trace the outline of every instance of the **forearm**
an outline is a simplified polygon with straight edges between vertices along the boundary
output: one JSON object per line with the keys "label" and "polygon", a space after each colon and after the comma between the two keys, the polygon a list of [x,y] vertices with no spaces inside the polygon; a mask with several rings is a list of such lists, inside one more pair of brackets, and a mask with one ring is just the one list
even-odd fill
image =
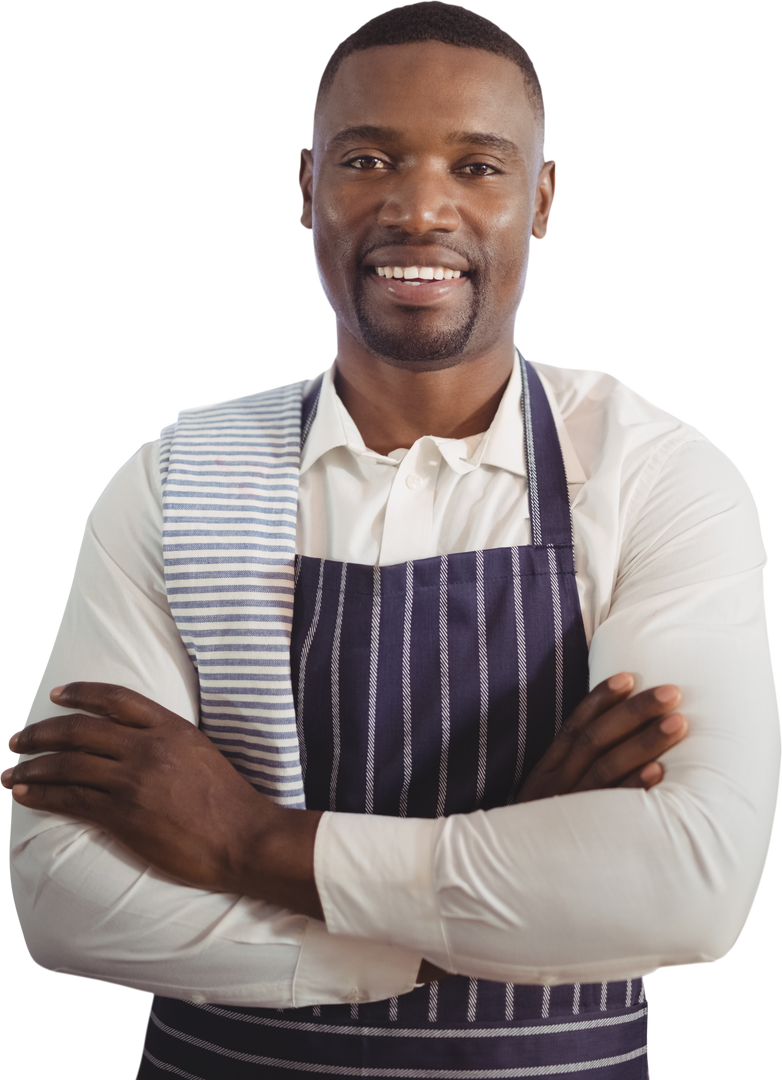
{"label": "forearm", "polygon": [[322,815],[319,811],[284,809],[264,800],[263,824],[242,834],[237,834],[236,843],[226,859],[225,878],[215,882],[216,887],[229,887],[243,895],[258,898],[322,921],[323,912],[314,877],[314,851],[316,835]]}
{"label": "forearm", "polygon": [[[314,919],[324,920],[323,909],[314,874],[314,857],[315,837],[323,815],[321,810],[286,810],[276,806],[270,815],[269,824],[253,844],[245,848],[246,860],[242,865],[239,891],[246,896],[254,896]],[[427,960],[421,960],[415,983],[427,983],[446,977],[448,973]]]}
{"label": "forearm", "polygon": [[[448,970],[489,979],[522,983],[593,981],[639,976],[664,965],[715,959],[730,949],[747,915],[762,866],[768,834],[764,827],[753,849],[740,850],[721,827],[715,834],[713,817],[689,805],[682,793],[664,783],[654,792],[616,790],[583,793],[432,822],[325,818],[316,851],[316,868],[327,925],[333,932],[365,935],[416,950]],[[726,812],[739,811],[738,800],[731,800]],[[328,865],[341,869],[338,879],[326,869]]]}
{"label": "forearm", "polygon": [[421,958],[404,950],[329,934],[323,923],[261,901],[237,895],[190,888],[150,869],[95,827],[30,811],[15,805],[12,847],[12,882],[20,921],[32,956],[43,967],[119,983],[165,996],[240,1005],[289,1007],[340,1002],[357,990],[363,1000],[379,1000],[412,989]]}

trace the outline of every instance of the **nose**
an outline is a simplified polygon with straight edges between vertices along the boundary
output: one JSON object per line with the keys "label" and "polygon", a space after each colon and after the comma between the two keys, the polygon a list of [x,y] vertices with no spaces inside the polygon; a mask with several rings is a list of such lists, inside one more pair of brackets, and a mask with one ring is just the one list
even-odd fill
{"label": "nose", "polygon": [[459,228],[461,218],[449,191],[448,179],[438,170],[409,168],[400,172],[379,213],[378,224],[388,228],[399,228],[412,235],[434,231],[453,232]]}

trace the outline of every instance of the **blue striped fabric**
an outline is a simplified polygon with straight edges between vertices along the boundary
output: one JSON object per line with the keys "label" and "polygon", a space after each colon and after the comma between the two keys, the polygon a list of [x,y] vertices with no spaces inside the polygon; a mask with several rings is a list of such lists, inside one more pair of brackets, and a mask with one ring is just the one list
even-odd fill
{"label": "blue striped fabric", "polygon": [[201,728],[257,790],[288,807],[304,807],[304,790],[290,668],[290,656],[303,382],[232,401],[181,413],[178,422],[162,432],[161,463],[164,516],[163,547],[166,586],[172,615],[198,673],[201,693]]}

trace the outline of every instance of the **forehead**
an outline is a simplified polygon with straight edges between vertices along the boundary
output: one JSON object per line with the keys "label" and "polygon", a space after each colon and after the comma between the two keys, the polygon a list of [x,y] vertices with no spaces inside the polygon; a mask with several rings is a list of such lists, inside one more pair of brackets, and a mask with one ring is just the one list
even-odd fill
{"label": "forehead", "polygon": [[540,123],[530,102],[523,73],[512,61],[484,50],[458,47],[434,41],[402,45],[380,46],[350,54],[341,64],[331,86],[318,105],[315,118],[315,150],[325,151],[331,138],[343,129],[362,126],[385,127],[434,141],[456,131],[488,132],[513,140],[527,155],[542,151]]}

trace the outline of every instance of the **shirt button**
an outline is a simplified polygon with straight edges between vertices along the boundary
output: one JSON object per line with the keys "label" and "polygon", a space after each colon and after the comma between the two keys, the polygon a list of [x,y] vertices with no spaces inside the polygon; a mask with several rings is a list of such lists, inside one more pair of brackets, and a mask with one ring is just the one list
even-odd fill
{"label": "shirt button", "polygon": [[406,485],[410,490],[417,491],[424,487],[426,482],[419,474],[411,473],[406,479]]}
{"label": "shirt button", "polygon": [[206,1003],[206,996],[201,993],[197,992],[191,995],[190,998],[191,1003],[198,1005]]}
{"label": "shirt button", "polygon": [[363,1001],[363,995],[357,988],[353,988],[350,992],[345,995],[344,1000],[347,1003],[357,1003]]}

